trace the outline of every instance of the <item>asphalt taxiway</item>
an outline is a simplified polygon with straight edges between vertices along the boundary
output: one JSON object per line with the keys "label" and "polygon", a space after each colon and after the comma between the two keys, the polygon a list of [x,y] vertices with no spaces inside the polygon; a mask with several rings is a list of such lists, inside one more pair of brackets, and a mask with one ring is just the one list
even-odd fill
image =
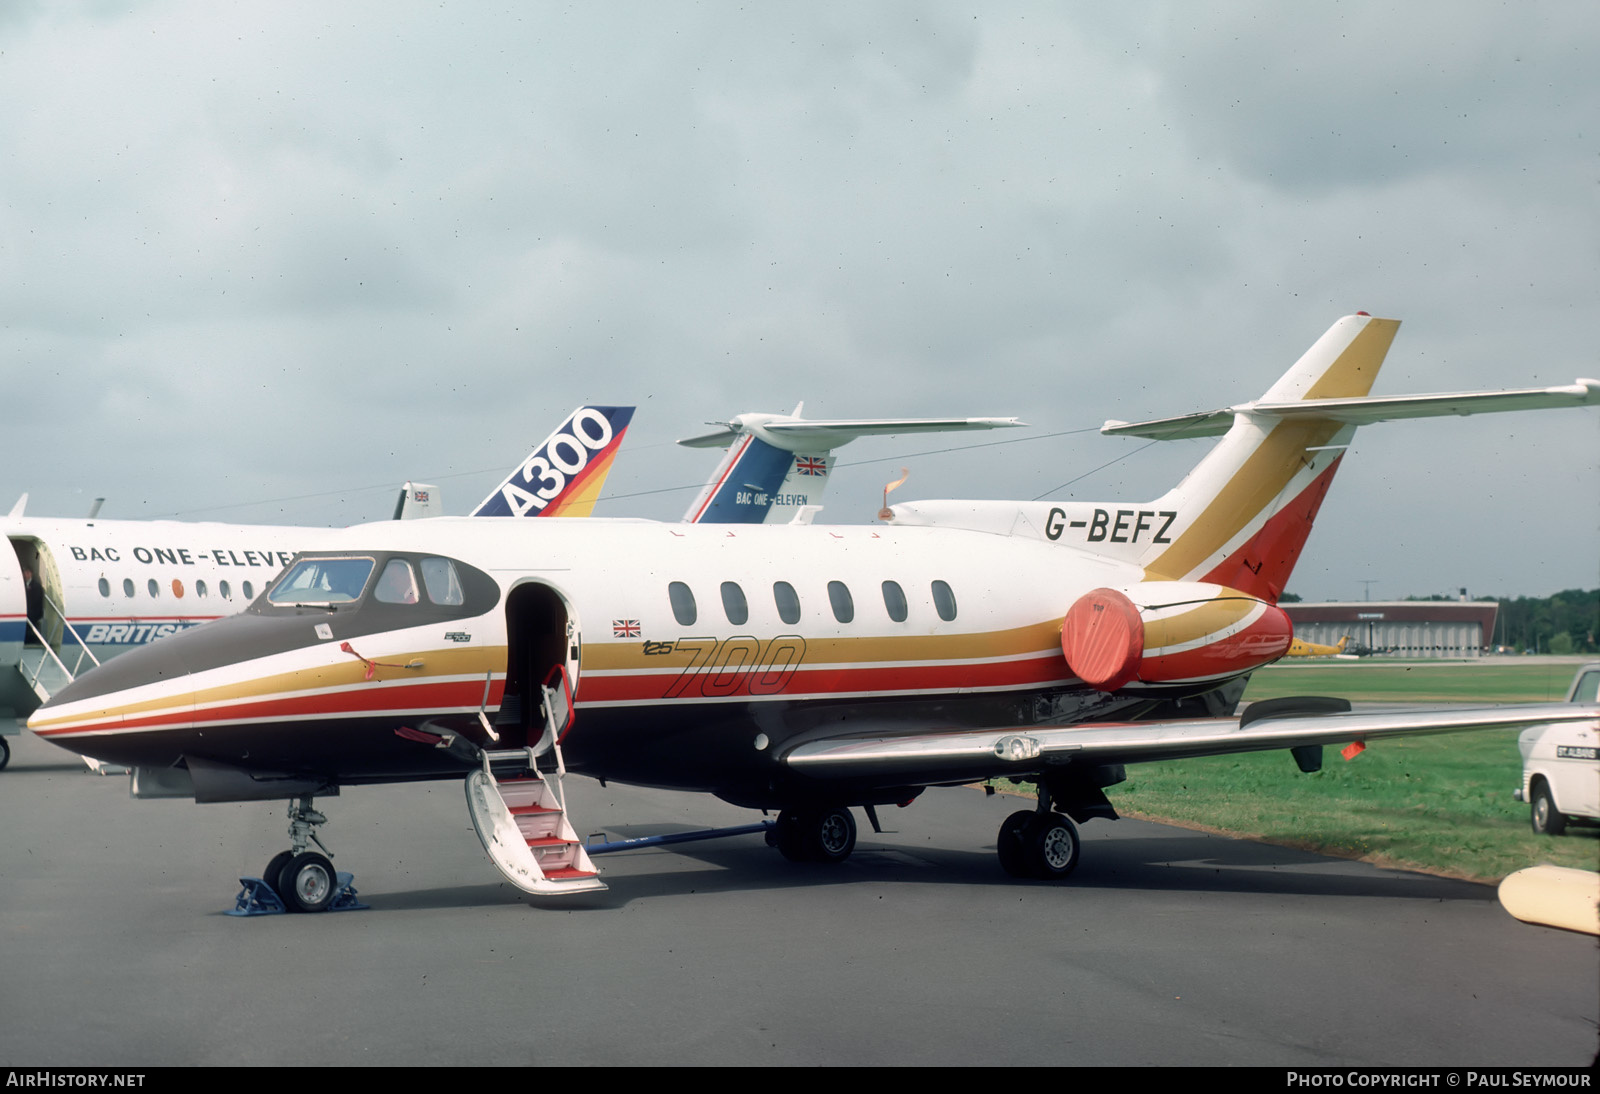
{"label": "asphalt taxiway", "polygon": [[[226,915],[240,874],[256,874],[286,841],[283,804],[212,805],[128,799],[125,779],[92,776],[69,754],[24,735],[0,784],[0,1065],[635,1064],[959,1064],[1576,1065],[1594,1061],[1600,1017],[1600,956],[1594,938],[1516,923],[1498,906],[1493,889],[1131,820],[1085,825],[1083,862],[1069,884],[1015,883],[997,868],[994,832],[1019,801],[966,789],[932,790],[908,810],[881,810],[887,834],[862,833],[856,854],[841,867],[791,866],[755,836],[605,856],[606,893],[535,901],[503,883],[472,835],[459,783],[360,788],[317,802],[331,819],[321,832],[371,911],[239,920]],[[753,815],[705,797],[568,781],[578,831],[623,836],[749,821]]]}

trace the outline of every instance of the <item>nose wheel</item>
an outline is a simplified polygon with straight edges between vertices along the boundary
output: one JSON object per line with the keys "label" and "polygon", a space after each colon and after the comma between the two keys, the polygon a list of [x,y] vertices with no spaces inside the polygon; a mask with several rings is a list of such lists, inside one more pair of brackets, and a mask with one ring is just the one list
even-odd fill
{"label": "nose wheel", "polygon": [[[341,878],[332,866],[329,853],[315,833],[316,827],[326,822],[326,817],[312,807],[313,798],[305,797],[289,804],[291,848],[277,853],[268,864],[261,878],[273,891],[287,911],[297,913],[321,912],[333,907],[359,907],[348,874]],[[313,842],[323,853],[307,849]]]}

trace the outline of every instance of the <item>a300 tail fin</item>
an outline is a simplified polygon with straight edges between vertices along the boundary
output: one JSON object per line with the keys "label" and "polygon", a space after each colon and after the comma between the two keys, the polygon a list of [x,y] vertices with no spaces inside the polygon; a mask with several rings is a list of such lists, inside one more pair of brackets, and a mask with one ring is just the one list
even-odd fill
{"label": "a300 tail fin", "polygon": [[586,406],[578,408],[472,512],[471,516],[590,516],[634,411],[634,407]]}

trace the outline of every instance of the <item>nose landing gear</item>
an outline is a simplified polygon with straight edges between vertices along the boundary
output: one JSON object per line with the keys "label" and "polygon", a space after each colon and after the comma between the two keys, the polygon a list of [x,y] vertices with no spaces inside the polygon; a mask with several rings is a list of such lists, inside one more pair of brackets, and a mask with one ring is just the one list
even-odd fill
{"label": "nose landing gear", "polygon": [[[299,913],[366,908],[356,898],[351,875],[337,873],[330,862],[331,854],[315,833],[316,826],[326,823],[327,817],[313,808],[313,797],[306,796],[289,803],[289,832],[291,848],[278,853],[269,861],[261,880],[281,907],[272,907],[265,894],[252,888],[251,879],[244,879],[246,890],[239,894],[235,914],[261,914],[282,910]],[[323,853],[306,849],[313,842]]]}

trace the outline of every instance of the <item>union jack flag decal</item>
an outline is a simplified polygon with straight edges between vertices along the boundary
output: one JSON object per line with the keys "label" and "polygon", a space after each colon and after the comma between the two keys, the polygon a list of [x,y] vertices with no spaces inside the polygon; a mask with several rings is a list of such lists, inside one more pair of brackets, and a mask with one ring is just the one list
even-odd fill
{"label": "union jack flag decal", "polygon": [[613,620],[613,630],[615,638],[640,638],[642,631],[640,621],[636,619]]}
{"label": "union jack flag decal", "polygon": [[806,475],[826,475],[827,471],[826,459],[821,457],[805,456],[798,456],[796,460],[796,470],[800,473]]}
{"label": "union jack flag decal", "polygon": [[430,496],[429,491],[415,490],[413,493],[414,500],[419,503],[424,503],[428,501]]}

